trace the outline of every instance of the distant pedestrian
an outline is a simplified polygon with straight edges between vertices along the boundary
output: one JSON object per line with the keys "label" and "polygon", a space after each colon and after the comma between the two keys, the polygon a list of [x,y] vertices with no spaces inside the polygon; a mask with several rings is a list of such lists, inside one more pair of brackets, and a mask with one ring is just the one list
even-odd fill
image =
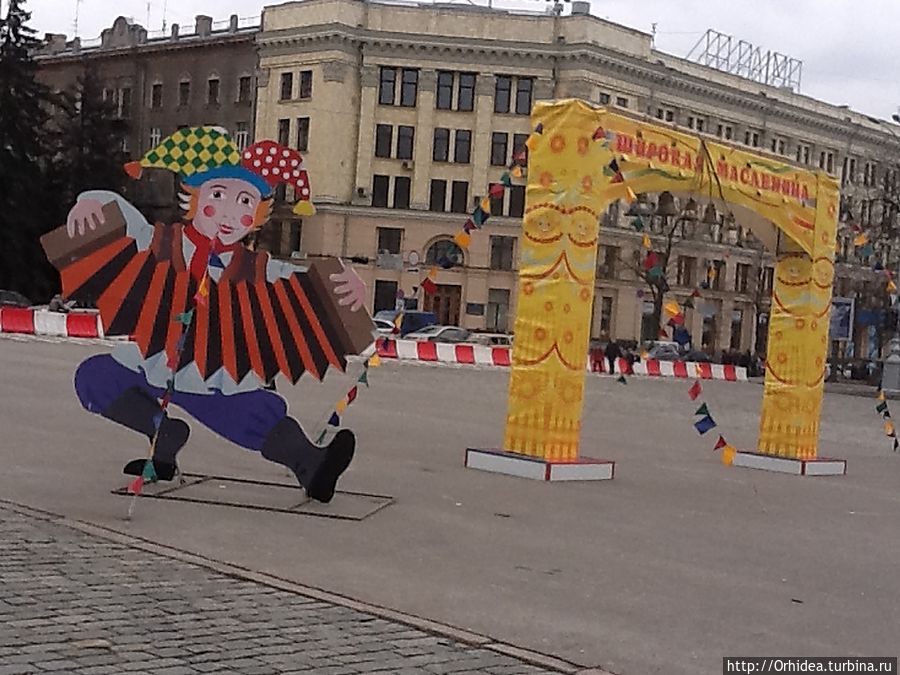
{"label": "distant pedestrian", "polygon": [[617,359],[621,356],[621,351],[618,344],[612,338],[607,345],[605,350],[605,354],[608,364],[608,370],[609,374],[615,374],[615,366]]}

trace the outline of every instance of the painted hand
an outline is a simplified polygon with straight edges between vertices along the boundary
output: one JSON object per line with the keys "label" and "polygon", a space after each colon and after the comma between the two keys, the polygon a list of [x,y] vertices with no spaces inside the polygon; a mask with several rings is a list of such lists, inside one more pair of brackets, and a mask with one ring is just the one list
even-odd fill
{"label": "painted hand", "polygon": [[344,271],[330,276],[331,281],[335,282],[334,292],[339,296],[338,304],[343,306],[350,305],[350,309],[354,312],[360,310],[364,305],[366,294],[366,288],[364,283],[352,268],[344,267]]}
{"label": "painted hand", "polygon": [[67,230],[69,238],[74,238],[76,234],[84,235],[86,228],[95,229],[98,225],[102,225],[105,221],[102,211],[103,205],[100,201],[86,199],[77,202],[69,212],[67,220]]}

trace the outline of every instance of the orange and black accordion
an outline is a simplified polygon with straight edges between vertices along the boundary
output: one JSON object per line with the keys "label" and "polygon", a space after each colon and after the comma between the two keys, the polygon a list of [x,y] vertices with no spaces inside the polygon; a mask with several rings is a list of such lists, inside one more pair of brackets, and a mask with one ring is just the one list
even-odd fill
{"label": "orange and black accordion", "polygon": [[[320,380],[330,366],[345,370],[347,355],[362,353],[372,342],[373,322],[365,311],[353,312],[337,303],[329,276],[343,269],[336,258],[325,258],[272,283],[266,281],[268,254],[237,247],[217,282],[210,281],[204,303],[193,301],[199,285],[187,268],[181,251],[182,225],[155,225],[151,247],[139,252],[136,242],[125,234],[125,223],[116,203],[104,207],[105,224],[71,239],[63,226],[41,238],[49,259],[60,271],[64,297],[96,303],[107,336],[131,336],[146,359],[165,352],[170,363],[177,357],[177,371],[194,362],[205,380],[223,368],[238,383],[251,371],[268,383],[280,372],[294,384],[307,370]],[[192,323],[186,328],[176,317],[195,307]]]}

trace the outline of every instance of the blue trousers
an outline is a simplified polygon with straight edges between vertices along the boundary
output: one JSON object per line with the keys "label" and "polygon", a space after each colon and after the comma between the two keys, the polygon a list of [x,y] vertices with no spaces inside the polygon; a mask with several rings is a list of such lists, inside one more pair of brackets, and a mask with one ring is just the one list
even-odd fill
{"label": "blue trousers", "polygon": [[[177,405],[198,421],[216,433],[242,447],[259,451],[272,428],[287,415],[287,405],[282,397],[271,391],[261,389],[256,391],[225,395],[218,391],[207,394],[192,394],[175,391],[172,395],[170,404]],[[164,395],[164,390],[149,384],[142,373],[133,371],[118,363],[108,354],[92,356],[80,364],[75,375],[75,389],[82,406],[88,411],[100,414],[126,390],[136,387],[153,397],[160,398]]]}

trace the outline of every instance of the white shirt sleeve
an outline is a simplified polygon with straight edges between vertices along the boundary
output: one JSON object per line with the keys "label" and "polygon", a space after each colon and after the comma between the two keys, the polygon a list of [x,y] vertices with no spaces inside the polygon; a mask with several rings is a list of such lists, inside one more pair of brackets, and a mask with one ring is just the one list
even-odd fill
{"label": "white shirt sleeve", "polygon": [[113,202],[117,203],[126,221],[126,234],[137,242],[138,251],[148,249],[152,240],[154,229],[136,207],[115,192],[102,190],[93,190],[81,193],[78,197],[77,201],[88,199],[96,200],[105,205]]}

